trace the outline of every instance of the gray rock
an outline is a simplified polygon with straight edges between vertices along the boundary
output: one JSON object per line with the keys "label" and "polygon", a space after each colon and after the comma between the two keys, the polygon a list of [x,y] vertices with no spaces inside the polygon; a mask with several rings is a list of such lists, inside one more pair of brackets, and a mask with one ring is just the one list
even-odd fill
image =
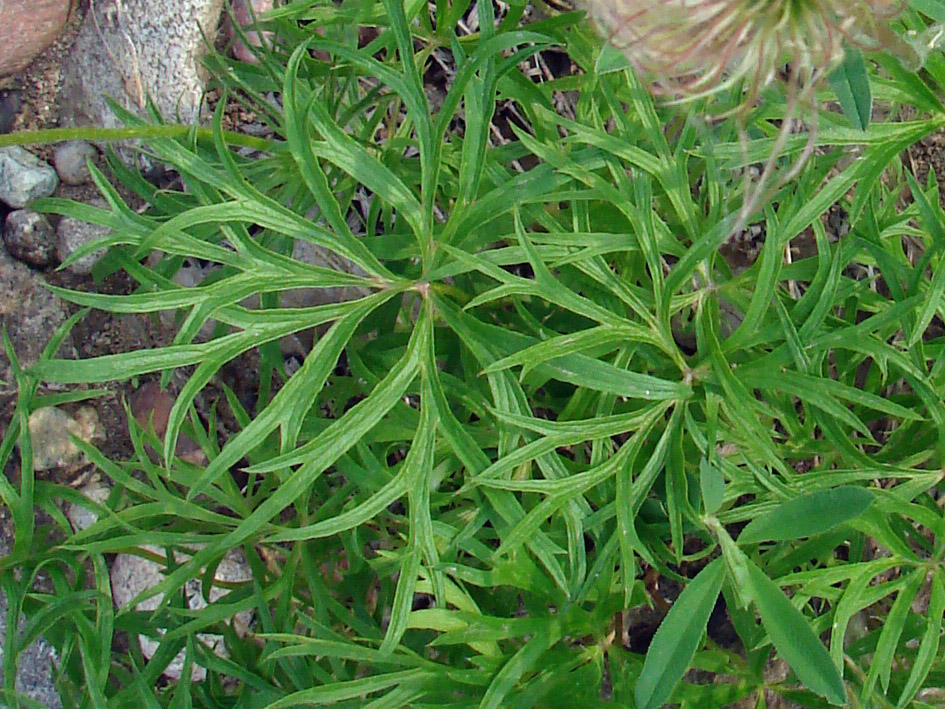
{"label": "gray rock", "polygon": [[3,239],[10,254],[15,258],[32,266],[41,268],[50,265],[56,259],[57,242],[54,230],[44,215],[28,210],[16,210],[9,213],[6,218],[3,233]]}
{"label": "gray rock", "polygon": [[[111,230],[107,227],[90,223],[71,217],[62,217],[57,228],[58,244],[57,252],[60,261],[65,262],[68,257],[80,248],[108,235]],[[76,275],[88,275],[96,264],[106,253],[108,249],[102,248],[89,253],[68,266],[64,269]],[[98,199],[92,201],[95,206],[106,207],[104,200]]]}
{"label": "gray rock", "polygon": [[[58,664],[58,658],[54,648],[40,636],[20,655],[16,675],[16,686],[17,692],[41,706],[51,709],[61,709],[62,705],[60,697],[52,679],[53,667]],[[0,590],[0,637],[5,637],[7,626],[10,620],[6,595]],[[3,643],[0,643],[0,669],[5,660]],[[25,618],[21,617],[19,624],[21,628],[25,623]]]}
{"label": "gray rock", "polygon": [[52,195],[58,185],[58,180],[55,170],[31,153],[19,146],[0,147],[0,200],[14,208],[24,208],[30,201]]}
{"label": "gray rock", "polygon": [[80,185],[89,181],[91,176],[86,161],[95,161],[98,156],[98,152],[95,147],[85,141],[69,141],[57,147],[54,153],[53,162],[56,170],[61,181],[68,185]]}
{"label": "gray rock", "polygon": [[[51,709],[61,709],[62,705],[60,698],[52,679],[54,665],[58,665],[58,657],[54,648],[40,636],[19,657],[16,676],[16,690],[39,705]],[[7,597],[4,592],[0,590],[0,638],[5,638],[9,621],[9,609]],[[14,540],[5,534],[0,534],[0,556],[8,556]],[[3,669],[5,642],[0,642],[0,673]],[[20,628],[25,624],[25,619],[21,614],[18,624]],[[0,702],[0,707],[7,709],[7,705]]]}
{"label": "gray rock", "polygon": [[[110,128],[124,125],[106,103],[106,97],[111,97],[125,109],[142,117],[146,116],[146,104],[149,96],[167,122],[191,123],[198,118],[207,76],[199,62],[207,50],[207,39],[215,37],[223,0],[177,0],[173,2],[156,2],[152,0],[123,0],[120,4],[113,2],[96,2],[83,21],[83,25],[66,61],[63,88],[60,94],[60,118],[63,125],[92,125]],[[123,148],[121,157],[130,161],[133,152]]]}
{"label": "gray rock", "polygon": [[[10,256],[5,248],[0,248],[0,282],[3,286],[0,290],[0,319],[9,335],[21,366],[27,368],[35,364],[52,334],[66,319],[67,313],[63,302],[45,287],[41,276]],[[13,377],[5,352],[0,347],[0,383],[5,394],[12,391]],[[76,353],[70,336],[67,336],[59,351],[59,357],[75,357]]]}

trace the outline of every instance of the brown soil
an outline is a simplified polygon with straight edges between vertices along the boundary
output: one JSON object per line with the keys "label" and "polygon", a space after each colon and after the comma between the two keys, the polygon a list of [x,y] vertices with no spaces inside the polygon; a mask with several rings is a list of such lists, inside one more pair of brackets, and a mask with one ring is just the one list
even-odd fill
{"label": "brown soil", "polygon": [[940,202],[945,208],[945,191],[942,187],[945,183],[945,131],[939,131],[930,135],[907,149],[905,158],[910,169],[920,185],[925,185],[931,170],[940,188]]}

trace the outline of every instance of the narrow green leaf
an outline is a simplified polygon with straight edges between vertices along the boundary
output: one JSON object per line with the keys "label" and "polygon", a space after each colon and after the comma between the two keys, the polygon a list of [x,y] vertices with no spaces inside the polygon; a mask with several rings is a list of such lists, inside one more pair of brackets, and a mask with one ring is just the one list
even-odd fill
{"label": "narrow green leaf", "polygon": [[[263,411],[259,412],[253,420],[227,442],[220,454],[214,458],[192,486],[192,496],[198,495],[249,451],[262,443],[279,425],[283,427],[284,439],[287,444],[294,445],[298,427],[301,423],[299,416],[291,417],[293,410],[306,409],[312,405],[316,396],[323,386],[343,349],[359,324],[375,308],[386,302],[387,297],[364,299],[373,301],[369,307],[366,301],[363,308],[356,308],[346,316],[339,319],[319,340],[307,357],[302,366]],[[293,435],[285,435],[286,429],[292,429]]]}
{"label": "narrow green leaf", "polygon": [[401,558],[400,574],[397,581],[393,604],[391,610],[391,619],[380,649],[382,653],[392,653],[395,649],[407,627],[407,620],[410,614],[418,575],[421,562],[420,551],[415,548],[409,548],[405,555]]}
{"label": "narrow green leaf", "polygon": [[938,654],[938,649],[940,644],[943,619],[945,612],[945,575],[940,567],[937,567],[931,579],[931,596],[928,612],[928,623],[908,679],[897,704],[897,709],[901,709],[909,705],[915,695],[922,687]]}
{"label": "narrow green leaf", "polygon": [[362,700],[368,695],[392,687],[403,687],[418,683],[430,677],[429,671],[420,669],[411,669],[401,671],[323,685],[301,690],[288,695],[269,705],[269,709],[286,709],[304,706],[331,704],[355,698]]}
{"label": "narrow green leaf", "polygon": [[328,537],[364,524],[379,514],[407,492],[407,480],[405,471],[401,470],[399,474],[380,490],[368,499],[351,509],[330,518],[314,524],[277,533],[266,538],[269,543],[292,541],[300,541]]}
{"label": "narrow green leaf", "polygon": [[[409,534],[407,559],[402,563],[391,612],[391,617],[380,652],[392,652],[405,632],[412,607],[422,557],[432,570],[438,565],[438,554],[434,538],[430,510],[430,476],[433,466],[437,413],[434,399],[425,374],[421,393],[421,419],[403,467],[408,493]],[[445,601],[442,589],[442,576],[433,570],[433,581],[438,605],[442,605]],[[429,322],[425,321],[419,327],[427,326]],[[432,337],[427,342],[432,349]]]}
{"label": "narrow green leaf", "polygon": [[498,709],[503,706],[503,701],[522,675],[533,668],[540,658],[554,643],[558,638],[557,626],[549,622],[549,627],[545,628],[538,632],[504,664],[502,668],[495,676],[482,698],[480,704],[480,709]]}
{"label": "narrow green leaf", "polygon": [[851,579],[834,612],[834,617],[831,627],[830,646],[829,650],[835,666],[843,666],[844,647],[846,643],[849,624],[854,615],[868,604],[868,592],[871,590],[875,591],[878,587],[870,587],[874,575],[868,571]]}
{"label": "narrow green leaf", "polygon": [[845,486],[827,490],[818,491],[784,503],[755,519],[745,527],[738,538],[739,543],[789,540],[823,533],[864,513],[873,504],[874,496],[864,488]]}
{"label": "narrow green leaf", "polygon": [[738,607],[744,610],[748,608],[753,599],[750,582],[748,576],[748,557],[737,545],[722,525],[715,518],[711,517],[706,520],[707,525],[717,536],[724,560],[731,580],[730,587],[738,601]]}
{"label": "narrow green leaf", "polygon": [[[920,224],[932,238],[935,247],[927,250],[924,255],[925,259],[931,259],[932,255],[941,249],[945,238],[945,224],[941,207],[933,204],[913,176],[907,172],[907,178],[913,198],[918,208]],[[941,260],[935,269],[913,327],[908,345],[911,349],[921,340],[933,317],[940,308],[942,296],[945,291],[945,265]],[[917,286],[919,282],[924,281],[924,268],[917,266],[913,273],[912,282]],[[914,292],[911,286],[909,292]]]}
{"label": "narrow green leaf", "polygon": [[[369,396],[352,407],[314,439],[289,455],[289,459],[299,456],[300,468],[284,477],[275,491],[233,530],[197,552],[193,557],[166,576],[164,580],[132,600],[132,604],[175,589],[192,577],[195,571],[212,559],[221,551],[238,545],[260,532],[274,516],[291,504],[310,487],[315,479],[378,424],[397,403],[416,376],[420,365],[422,353],[430,335],[429,317],[424,317],[413,333],[403,356]],[[293,463],[282,462],[277,458],[270,461],[274,470]]]}
{"label": "narrow green leaf", "polygon": [[925,577],[925,569],[919,568],[914,570],[905,585],[899,592],[893,605],[886,617],[883,626],[870,667],[867,681],[862,694],[861,703],[865,703],[873,689],[877,680],[881,683],[884,692],[888,691],[892,665],[911,605]]}
{"label": "narrow green leaf", "polygon": [[688,583],[661,623],[650,645],[635,691],[636,704],[642,709],[661,707],[669,698],[673,690],[688,669],[702,640],[705,629],[721,589],[725,574],[725,565],[721,559],[716,559]]}

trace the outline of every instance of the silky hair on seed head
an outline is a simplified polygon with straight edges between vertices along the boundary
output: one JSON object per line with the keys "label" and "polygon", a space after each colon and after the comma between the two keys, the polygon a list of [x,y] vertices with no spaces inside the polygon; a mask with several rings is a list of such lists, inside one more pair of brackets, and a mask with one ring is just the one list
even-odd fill
{"label": "silky hair on seed head", "polygon": [[669,94],[677,98],[700,98],[726,89],[743,81],[746,106],[754,102],[761,90],[777,81],[784,66],[790,66],[788,81],[803,86],[822,79],[843,60],[845,44],[855,44],[869,50],[880,48],[881,27],[900,10],[903,0],[583,0],[590,17],[607,41],[623,52],[655,93]]}

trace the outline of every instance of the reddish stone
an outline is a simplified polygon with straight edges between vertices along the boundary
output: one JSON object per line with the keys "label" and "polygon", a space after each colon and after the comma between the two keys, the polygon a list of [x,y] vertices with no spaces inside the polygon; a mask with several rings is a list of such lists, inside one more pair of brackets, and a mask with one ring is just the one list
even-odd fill
{"label": "reddish stone", "polygon": [[[170,393],[161,390],[158,381],[152,381],[142,385],[130,397],[130,407],[132,414],[140,426],[146,430],[153,427],[153,432],[163,442],[167,427],[170,413],[176,399]],[[179,433],[175,452],[178,457],[186,462],[199,466],[207,464],[207,456],[200,447],[185,434]],[[157,455],[149,449],[149,454]]]}
{"label": "reddish stone", "polygon": [[[232,0],[231,4],[233,17],[241,28],[249,28],[253,23],[253,18],[259,19],[263,14],[273,9],[273,0]],[[240,61],[257,65],[258,60],[249,47],[237,36],[232,24],[232,19],[227,16],[225,28],[228,40],[233,40],[231,52],[234,57]],[[273,33],[247,29],[246,34],[247,42],[253,47],[263,47],[264,38],[271,43]]]}
{"label": "reddish stone", "polygon": [[73,0],[0,0],[0,76],[15,73],[25,68],[41,52],[53,43],[67,22]]}

